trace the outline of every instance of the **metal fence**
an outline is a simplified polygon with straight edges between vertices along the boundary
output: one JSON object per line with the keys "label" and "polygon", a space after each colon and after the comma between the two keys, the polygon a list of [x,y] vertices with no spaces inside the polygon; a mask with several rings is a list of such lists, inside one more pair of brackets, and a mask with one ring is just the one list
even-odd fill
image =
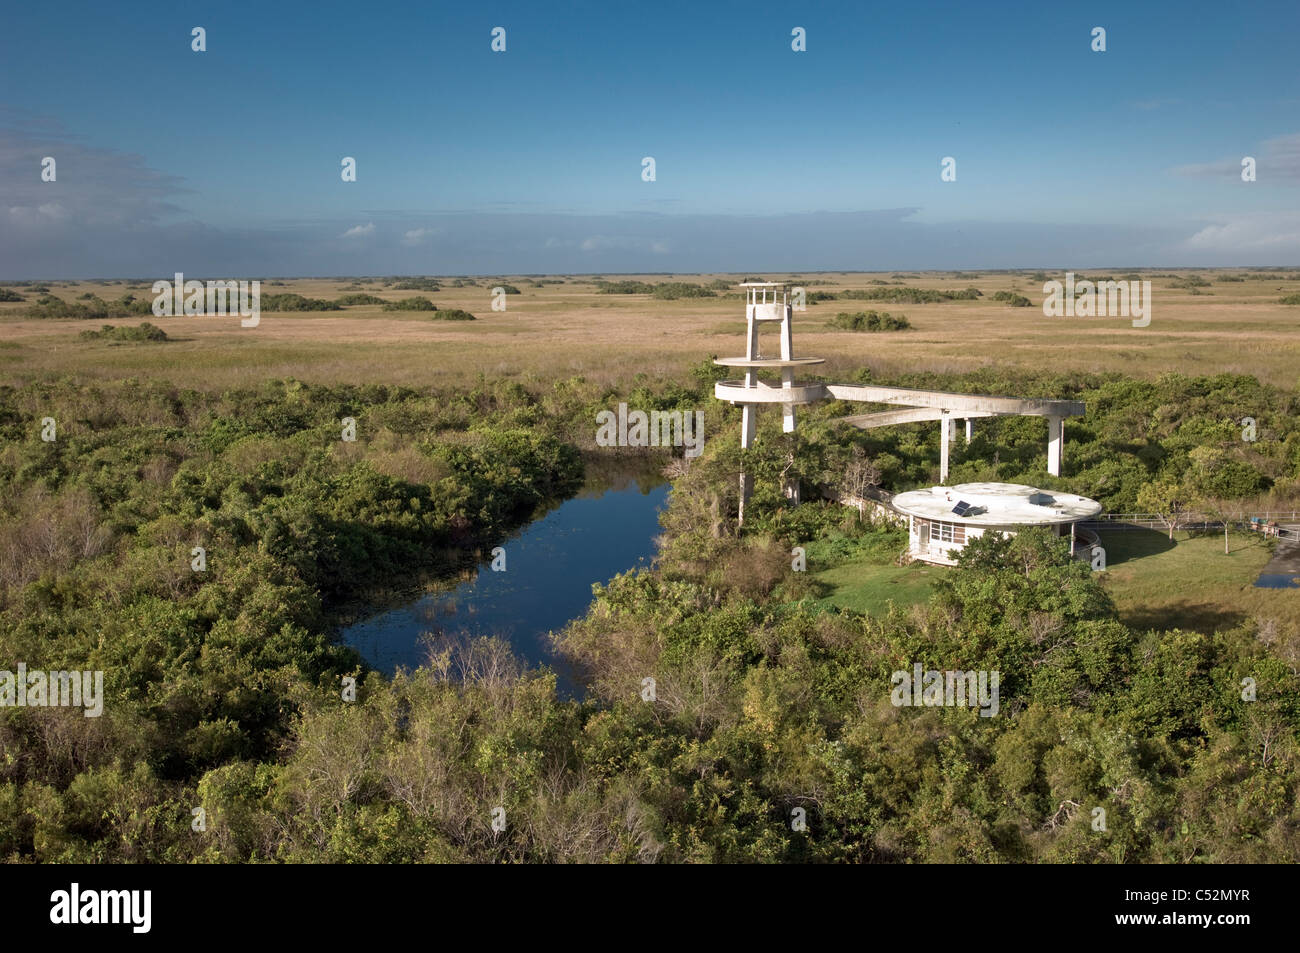
{"label": "metal fence", "polygon": [[[1300,512],[1266,511],[1252,516],[1227,521],[1230,526],[1240,531],[1262,531],[1264,523],[1274,523],[1271,535],[1281,539],[1300,540]],[[1146,513],[1131,513],[1127,514],[1100,514],[1079,524],[1111,532],[1144,529],[1154,529],[1167,530],[1167,523],[1156,514]],[[1182,514],[1176,526],[1178,530],[1223,530],[1225,520],[1210,518],[1202,514]],[[1285,521],[1295,525],[1281,525]]]}
{"label": "metal fence", "polygon": [[[1102,513],[1084,522],[1161,522],[1160,514],[1150,513]],[[1300,511],[1265,511],[1246,514],[1243,518],[1232,522],[1248,522],[1253,518],[1276,522],[1300,522]],[[1222,520],[1211,518],[1203,514],[1182,514],[1186,517],[1190,516],[1193,522],[1204,522],[1222,526]]]}

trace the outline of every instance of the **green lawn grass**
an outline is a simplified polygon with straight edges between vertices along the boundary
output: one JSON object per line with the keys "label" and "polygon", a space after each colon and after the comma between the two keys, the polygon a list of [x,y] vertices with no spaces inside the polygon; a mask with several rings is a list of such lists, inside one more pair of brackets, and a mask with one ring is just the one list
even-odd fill
{"label": "green lawn grass", "polygon": [[1106,586],[1126,623],[1137,628],[1171,629],[1180,628],[1210,633],[1234,627],[1250,618],[1300,622],[1300,590],[1257,589],[1252,585],[1272,555],[1262,536],[1236,533],[1230,535],[1229,553],[1225,555],[1223,535],[1217,533],[1201,534],[1175,533],[1172,543],[1164,532],[1138,529],[1100,533],[1107,556]]}
{"label": "green lawn grass", "polygon": [[[1162,530],[1105,531],[1100,536],[1108,558],[1104,581],[1125,623],[1140,629],[1184,629],[1211,633],[1231,628],[1253,618],[1300,625],[1300,590],[1257,589],[1252,585],[1271,557],[1271,549],[1259,535],[1233,533],[1225,556],[1223,535],[1177,532],[1171,542]],[[894,564],[898,539],[865,537],[861,540],[835,539],[812,544],[808,550],[810,575],[821,591],[818,605],[839,607],[874,615],[884,614],[890,602],[900,606],[928,602],[934,582],[952,569],[916,563],[903,567]]]}
{"label": "green lawn grass", "polygon": [[885,613],[890,602],[900,606],[928,602],[933,582],[948,570],[943,567],[915,563],[905,567],[879,564],[868,559],[847,562],[814,574],[814,580],[830,587],[831,593],[819,600],[819,605],[827,606],[832,605],[865,613],[873,616]]}
{"label": "green lawn grass", "polygon": [[917,563],[906,566],[897,565],[897,558],[907,545],[906,532],[872,530],[858,536],[833,535],[810,543],[807,548],[809,574],[818,594],[817,605],[824,607],[835,606],[874,615],[885,613],[891,601],[900,606],[928,602],[933,584],[946,569]]}

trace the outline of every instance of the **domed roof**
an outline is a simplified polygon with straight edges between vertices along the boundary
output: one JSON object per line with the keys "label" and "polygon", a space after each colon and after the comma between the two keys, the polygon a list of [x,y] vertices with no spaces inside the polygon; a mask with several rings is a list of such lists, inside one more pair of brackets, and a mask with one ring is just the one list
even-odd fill
{"label": "domed roof", "polygon": [[1016,484],[982,482],[960,484],[952,487],[938,486],[897,494],[891,502],[898,512],[922,518],[976,526],[1025,525],[1050,525],[1074,522],[1096,516],[1102,509],[1101,503],[1079,495]]}

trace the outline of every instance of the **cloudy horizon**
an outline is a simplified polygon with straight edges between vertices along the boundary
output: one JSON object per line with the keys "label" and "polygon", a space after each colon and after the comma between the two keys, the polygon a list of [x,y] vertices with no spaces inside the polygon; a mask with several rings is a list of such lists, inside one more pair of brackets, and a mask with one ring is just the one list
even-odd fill
{"label": "cloudy horizon", "polygon": [[[22,8],[0,43],[0,280],[140,277],[173,273],[283,276],[761,272],[1129,268],[1290,267],[1300,263],[1300,104],[1286,62],[1288,25],[1300,25],[1296,7],[1262,2],[1241,16],[1210,5],[1157,5],[1188,14],[1171,21],[1105,3],[1048,11],[1017,5],[998,20],[952,3],[933,21],[898,9],[869,18],[849,4],[829,4],[812,15],[760,3],[739,23],[723,10],[668,6],[651,20],[578,2],[560,14],[508,3],[487,14],[410,6],[401,19],[353,12],[346,32],[295,18],[296,4],[265,14],[264,29],[248,34],[238,4],[218,12],[147,4],[126,13],[73,3],[66,63],[54,78],[30,38],[45,29],[36,9]],[[149,43],[158,61],[108,63],[116,40]],[[932,45],[924,65],[893,41],[924,27]],[[508,25],[508,49],[491,51],[488,19]],[[761,47],[764,70],[738,84],[734,75]],[[1088,48],[1093,22],[1107,24],[1107,51]],[[206,50],[191,49],[190,23],[206,23]],[[806,51],[791,50],[791,25],[806,30]],[[1013,53],[1052,49],[1035,68]],[[365,70],[333,66],[350,56],[369,56]],[[356,182],[339,175],[343,158],[356,158]],[[955,157],[955,182],[940,178],[946,156]],[[45,157],[58,161],[55,181],[41,178]],[[1256,52],[1245,63],[1232,51],[1245,42]],[[1255,180],[1242,180],[1244,157],[1253,159]],[[644,157],[654,157],[654,179],[642,176]]]}

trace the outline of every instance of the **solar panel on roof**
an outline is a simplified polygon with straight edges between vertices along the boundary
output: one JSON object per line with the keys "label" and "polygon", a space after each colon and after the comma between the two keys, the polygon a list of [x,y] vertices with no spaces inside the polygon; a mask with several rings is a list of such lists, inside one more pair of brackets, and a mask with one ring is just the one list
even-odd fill
{"label": "solar panel on roof", "polygon": [[965,501],[959,501],[952,511],[955,514],[962,517],[966,516],[973,507]]}

